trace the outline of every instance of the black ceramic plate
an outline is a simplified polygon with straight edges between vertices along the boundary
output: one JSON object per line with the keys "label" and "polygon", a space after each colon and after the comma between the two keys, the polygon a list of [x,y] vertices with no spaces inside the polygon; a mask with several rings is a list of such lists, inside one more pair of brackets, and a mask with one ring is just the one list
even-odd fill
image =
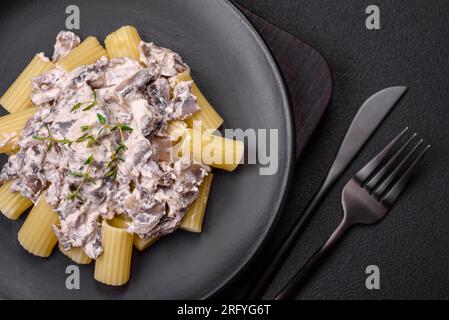
{"label": "black ceramic plate", "polygon": [[[66,1],[42,0],[37,1],[15,1],[10,4],[2,3],[0,13],[0,92],[4,92],[34,54],[41,51],[51,54],[54,39],[58,31],[65,28],[65,8],[70,4],[78,5],[81,12],[81,29],[76,32],[82,37],[94,35],[101,39],[122,25],[130,24],[137,27],[143,39],[177,50],[192,68],[194,77],[204,93],[224,118],[228,128],[254,128],[279,129],[279,168],[277,174],[270,176],[260,176],[258,165],[244,165],[233,173],[217,172],[213,185],[203,231],[200,235],[179,231],[162,239],[144,252],[133,251],[131,280],[123,287],[110,287],[99,284],[93,278],[94,264],[81,267],[81,290],[66,290],[66,267],[72,263],[56,249],[50,258],[42,259],[29,254],[17,243],[17,234],[26,214],[17,221],[10,221],[2,216],[0,220],[0,296],[8,298],[40,299],[44,298],[77,299],[147,299],[206,298],[219,290],[242,269],[266,238],[281,208],[292,169],[293,154],[293,135],[291,118],[285,89],[274,61],[258,35],[241,13],[226,1],[195,0],[111,1]],[[7,157],[2,157],[3,164]]]}

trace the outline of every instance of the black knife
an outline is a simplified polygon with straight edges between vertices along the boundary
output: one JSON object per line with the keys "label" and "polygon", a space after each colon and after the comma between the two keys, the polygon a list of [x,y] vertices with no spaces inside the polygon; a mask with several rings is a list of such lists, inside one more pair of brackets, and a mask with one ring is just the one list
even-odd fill
{"label": "black knife", "polygon": [[408,89],[404,86],[396,86],[381,90],[370,97],[365,101],[354,118],[343,140],[332,165],[325,179],[320,188],[296,222],[278,247],[275,255],[255,284],[251,286],[248,292],[247,298],[251,300],[260,299],[264,293],[284,261],[288,256],[299,236],[303,232],[309,221],[327,193],[375,131],[383,120]]}

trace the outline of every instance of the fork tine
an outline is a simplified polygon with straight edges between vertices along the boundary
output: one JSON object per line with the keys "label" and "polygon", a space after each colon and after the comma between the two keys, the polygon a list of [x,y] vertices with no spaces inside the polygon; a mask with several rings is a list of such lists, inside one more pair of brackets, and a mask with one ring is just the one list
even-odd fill
{"label": "fork tine", "polygon": [[388,187],[392,184],[393,180],[397,178],[399,172],[405,168],[405,163],[411,158],[423,141],[423,139],[420,139],[416,145],[409,152],[404,158],[385,179],[374,191],[373,193],[375,197],[379,198],[384,194]]}
{"label": "fork tine", "polygon": [[381,152],[366,165],[361,169],[359,170],[355,176],[356,179],[363,185],[368,177],[370,177],[375,170],[386,157],[387,156],[389,152],[406,132],[408,131],[408,127],[406,127],[403,131],[386,146]]}
{"label": "fork tine", "polygon": [[405,148],[407,148],[417,135],[417,133],[414,133],[402,146],[399,150],[396,151],[396,152],[380,170],[371,178],[369,180],[365,185],[366,188],[370,191],[376,186],[377,186],[388,170],[390,170]]}
{"label": "fork tine", "polygon": [[394,205],[397,200],[407,184],[416,166],[419,161],[429,149],[431,145],[427,145],[424,149],[411,164],[399,180],[395,184],[385,196],[381,198],[381,202],[390,207]]}

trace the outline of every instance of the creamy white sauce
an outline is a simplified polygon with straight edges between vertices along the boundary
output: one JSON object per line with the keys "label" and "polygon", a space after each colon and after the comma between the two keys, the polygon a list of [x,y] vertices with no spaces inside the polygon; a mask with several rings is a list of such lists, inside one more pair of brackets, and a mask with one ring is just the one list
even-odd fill
{"label": "creamy white sauce", "polygon": [[[83,247],[88,257],[97,258],[102,252],[100,225],[102,219],[109,219],[121,213],[129,220],[129,231],[145,238],[160,236],[170,233],[177,228],[189,206],[198,195],[198,188],[210,169],[205,165],[195,164],[185,158],[172,162],[166,155],[171,145],[166,131],[167,121],[186,118],[199,110],[189,82],[176,83],[170,78],[188,69],[177,54],[168,49],[142,42],[140,46],[141,62],[127,58],[109,60],[103,57],[94,64],[81,67],[69,73],[56,67],[33,80],[32,103],[39,107],[39,111],[27,124],[19,141],[20,150],[16,155],[12,155],[0,174],[0,182],[13,180],[12,189],[35,201],[43,194],[60,217],[60,226],[53,226],[56,236],[66,250],[75,247]],[[68,53],[79,39],[59,34],[54,57],[59,58]],[[86,135],[92,136],[94,140],[79,141]],[[117,126],[123,129],[112,129]]]}
{"label": "creamy white sauce", "polygon": [[60,31],[56,38],[56,41],[54,47],[54,52],[52,58],[53,62],[57,62],[67,55],[71,50],[80,44],[80,38],[72,32],[68,31]]}

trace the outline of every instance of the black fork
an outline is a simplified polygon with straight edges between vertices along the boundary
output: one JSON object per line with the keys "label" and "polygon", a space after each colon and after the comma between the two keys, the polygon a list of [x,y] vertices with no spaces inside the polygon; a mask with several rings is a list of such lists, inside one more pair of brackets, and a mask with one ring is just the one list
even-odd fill
{"label": "black fork", "polygon": [[345,186],[342,192],[342,203],[344,214],[342,221],[329,238],[307,262],[278,294],[275,299],[279,300],[292,298],[317,268],[327,254],[347,230],[355,224],[373,224],[378,222],[386,216],[395,203],[406,186],[418,162],[431,146],[423,146],[423,139],[416,141],[417,134],[415,132],[395,153],[391,152],[408,130],[406,127],[392,142],[354,176]]}

